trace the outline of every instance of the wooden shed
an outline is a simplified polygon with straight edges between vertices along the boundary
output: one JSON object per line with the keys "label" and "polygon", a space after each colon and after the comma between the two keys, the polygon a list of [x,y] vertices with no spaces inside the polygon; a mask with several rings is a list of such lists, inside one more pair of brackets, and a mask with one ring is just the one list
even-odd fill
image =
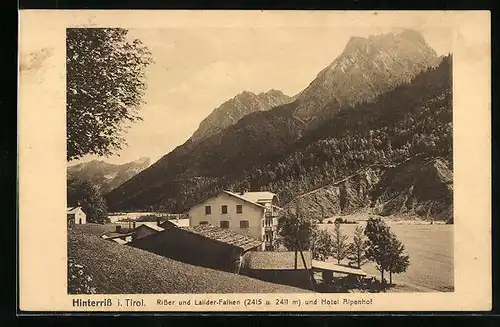
{"label": "wooden shed", "polygon": [[190,227],[175,227],[167,228],[163,231],[132,241],[129,245],[176,260],[195,265],[233,272],[237,272],[240,260],[244,253],[258,249],[263,242],[241,234],[222,228],[210,225],[199,225]]}

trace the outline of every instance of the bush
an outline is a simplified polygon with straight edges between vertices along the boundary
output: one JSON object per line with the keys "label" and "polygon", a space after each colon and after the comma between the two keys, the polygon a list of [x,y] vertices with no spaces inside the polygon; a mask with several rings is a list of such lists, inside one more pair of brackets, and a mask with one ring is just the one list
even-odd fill
{"label": "bush", "polygon": [[68,276],[67,274],[68,281],[68,294],[96,294],[96,288],[92,286],[93,282],[92,276],[86,272],[83,265],[76,264],[73,259],[68,259]]}

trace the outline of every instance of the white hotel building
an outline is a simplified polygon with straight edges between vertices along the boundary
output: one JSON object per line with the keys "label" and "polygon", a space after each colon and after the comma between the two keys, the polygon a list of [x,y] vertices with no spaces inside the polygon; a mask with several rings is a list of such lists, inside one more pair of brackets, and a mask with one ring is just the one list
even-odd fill
{"label": "white hotel building", "polygon": [[276,239],[278,210],[281,210],[277,205],[278,199],[276,194],[269,192],[245,192],[237,193],[226,191],[222,191],[216,196],[207,199],[193,206],[189,211],[189,226],[195,226],[205,224],[209,224],[234,231],[262,241],[262,250],[269,250],[273,249],[274,240]]}

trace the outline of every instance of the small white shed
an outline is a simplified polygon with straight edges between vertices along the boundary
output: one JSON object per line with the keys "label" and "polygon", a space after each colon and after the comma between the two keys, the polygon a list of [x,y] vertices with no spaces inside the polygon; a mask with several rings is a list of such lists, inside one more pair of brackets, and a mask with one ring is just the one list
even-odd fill
{"label": "small white shed", "polygon": [[78,207],[68,207],[67,210],[67,215],[68,223],[69,225],[80,224],[86,224],[86,215],[85,213],[80,206],[76,206]]}

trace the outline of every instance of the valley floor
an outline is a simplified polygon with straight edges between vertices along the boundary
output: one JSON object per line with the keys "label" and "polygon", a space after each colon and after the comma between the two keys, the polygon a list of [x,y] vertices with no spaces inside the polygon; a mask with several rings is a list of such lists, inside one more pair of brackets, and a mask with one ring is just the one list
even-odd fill
{"label": "valley floor", "polygon": [[[429,291],[450,292],[454,290],[454,258],[453,235],[453,225],[424,223],[406,222],[388,222],[391,229],[403,243],[410,257],[410,265],[406,273],[397,275],[393,275],[393,282],[400,285],[399,289],[406,290],[412,293],[413,289],[419,291]],[[371,262],[363,266],[363,270],[370,274],[380,278],[380,273],[376,268],[375,264]],[[342,224],[341,228],[350,238],[357,224]],[[333,230],[335,224],[320,224],[321,228]],[[364,225],[364,222],[360,221],[359,224]],[[393,291],[402,291],[397,288]]]}

